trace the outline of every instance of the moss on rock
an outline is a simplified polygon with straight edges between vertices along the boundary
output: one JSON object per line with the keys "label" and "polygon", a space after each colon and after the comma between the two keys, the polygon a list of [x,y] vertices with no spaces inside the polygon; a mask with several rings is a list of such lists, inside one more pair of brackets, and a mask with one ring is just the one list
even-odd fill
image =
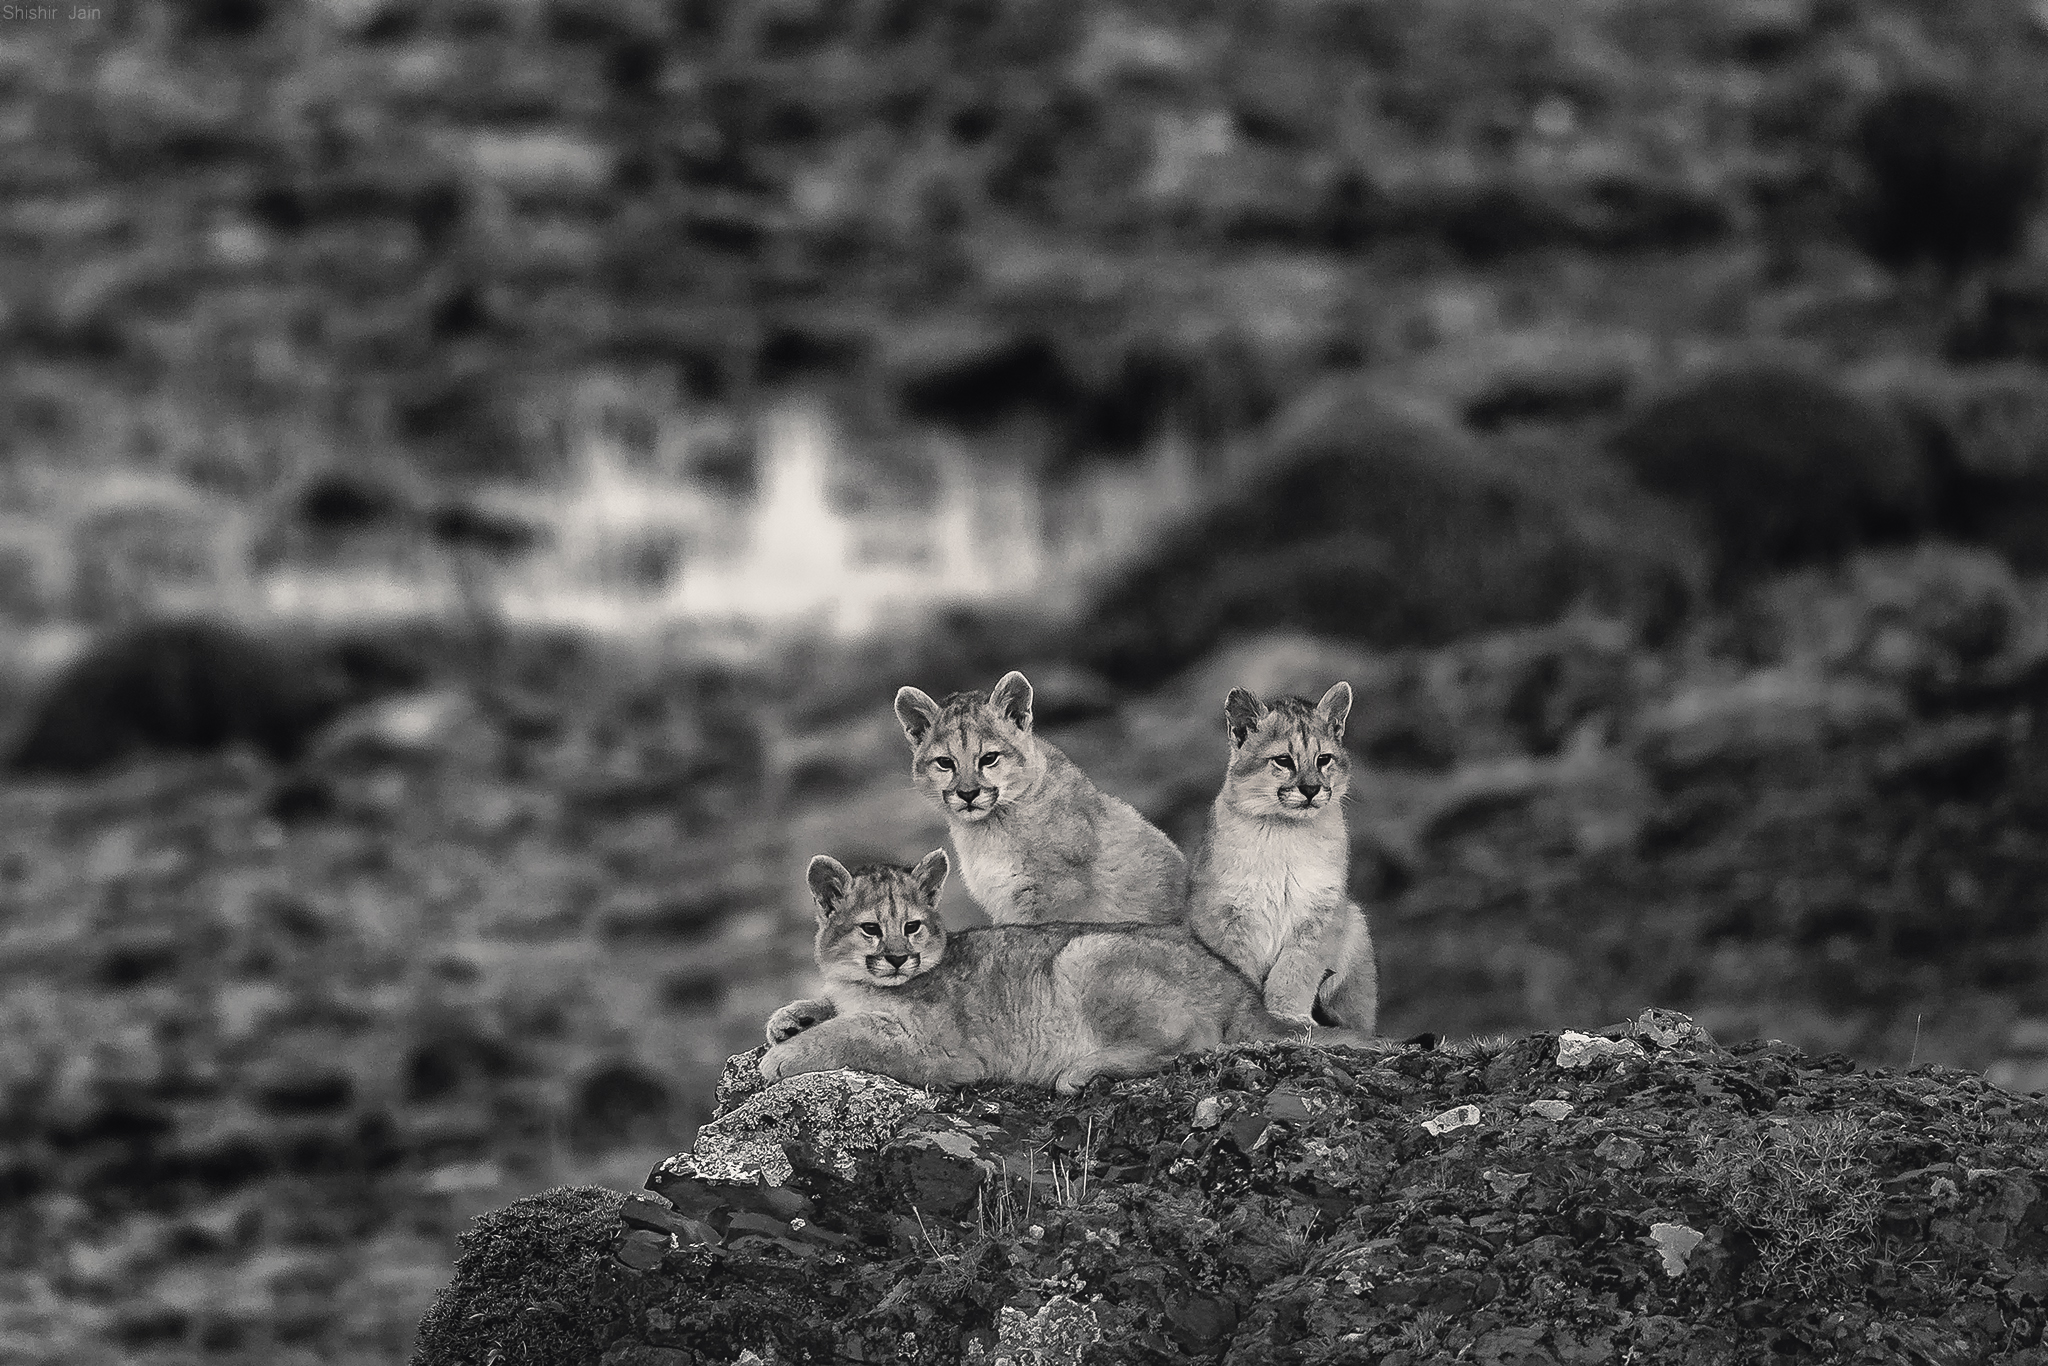
{"label": "moss on rock", "polygon": [[611,1248],[618,1231],[621,1193],[597,1187],[559,1187],[481,1217],[463,1238],[454,1289],[441,1297],[420,1324],[414,1360],[424,1362],[470,1363],[525,1362],[573,1363],[598,1360],[618,1321],[605,1313],[611,1298],[602,1286],[612,1266]]}
{"label": "moss on rock", "polygon": [[1863,1072],[1841,1056],[1814,1059],[1776,1042],[1722,1049],[1679,1015],[1649,1012],[1601,1035],[1634,1046],[1602,1050],[1552,1034],[1424,1052],[1262,1046],[1187,1057],[1166,1073],[1061,1098],[1016,1087],[973,1087],[938,1096],[893,1139],[843,1170],[792,1141],[787,1186],[672,1177],[626,1211],[657,1255],[636,1273],[614,1258],[606,1192],[553,1192],[483,1220],[421,1338],[417,1366],[498,1360],[732,1362],[748,1351],[765,1361],[1343,1362],[1672,1360],[1730,1364],[1788,1351],[1819,1361],[2048,1361],[2040,1346],[2048,1296],[2048,1107],[1949,1068]]}

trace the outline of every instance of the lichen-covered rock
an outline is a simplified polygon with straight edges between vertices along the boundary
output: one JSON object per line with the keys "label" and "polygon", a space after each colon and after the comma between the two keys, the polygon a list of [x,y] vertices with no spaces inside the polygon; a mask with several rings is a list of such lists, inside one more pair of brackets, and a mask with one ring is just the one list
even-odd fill
{"label": "lichen-covered rock", "polygon": [[714,1180],[750,1180],[759,1175],[775,1186],[787,1182],[792,1169],[783,1147],[792,1141],[809,1147],[843,1175],[851,1173],[857,1155],[880,1146],[897,1132],[905,1115],[930,1108],[930,1101],[918,1090],[888,1078],[844,1070],[798,1075],[775,1087],[759,1088],[759,1071],[754,1070],[756,1089],[742,1093],[734,1082],[758,1059],[758,1053],[730,1059],[721,1084],[721,1102],[730,1094],[738,1099],[700,1129],[695,1151],[668,1158],[656,1171]]}
{"label": "lichen-covered rock", "polygon": [[1631,1040],[1615,1040],[1583,1034],[1575,1031],[1565,1031],[1559,1039],[1556,1063],[1559,1067],[1567,1070],[1594,1066],[1602,1062],[1635,1060],[1643,1056],[1643,1049]]}
{"label": "lichen-covered rock", "polygon": [[1101,1341],[1101,1328],[1091,1309],[1057,1294],[1030,1315],[1008,1306],[1001,1311],[997,1345],[991,1350],[978,1341],[970,1342],[962,1363],[969,1366],[986,1363],[990,1366],[1080,1366],[1087,1348]]}
{"label": "lichen-covered rock", "polygon": [[[547,1361],[722,1366],[749,1353],[763,1361],[1339,1363],[1661,1361],[1735,1364],[1790,1351],[1821,1362],[1924,1359],[2048,1364],[2048,1102],[2009,1095],[1952,1068],[1870,1072],[1769,1042],[1722,1049],[1681,1015],[1650,1010],[1597,1036],[1607,1056],[1564,1067],[1557,1034],[1427,1052],[1268,1045],[1189,1056],[1166,1073],[1061,1097],[1014,1087],[976,1087],[878,1106],[846,1162],[813,1145],[822,1128],[784,1082],[743,1099],[714,1122],[760,1146],[780,1141],[790,1171],[783,1183],[707,1177],[705,1149],[656,1169],[652,1194],[618,1199],[614,1238],[601,1248],[583,1229],[592,1194],[553,1192],[487,1218],[470,1237],[456,1279],[423,1329],[416,1366],[523,1357],[501,1307],[526,1300],[582,1316],[582,1355],[562,1353],[567,1318],[545,1313]],[[849,1076],[816,1091],[829,1110],[870,1084]]]}

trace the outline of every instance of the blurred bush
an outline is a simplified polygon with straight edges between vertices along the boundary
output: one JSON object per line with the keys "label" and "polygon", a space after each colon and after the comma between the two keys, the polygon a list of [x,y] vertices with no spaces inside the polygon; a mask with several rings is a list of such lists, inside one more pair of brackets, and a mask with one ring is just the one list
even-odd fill
{"label": "blurred bush", "polygon": [[1277,419],[1266,462],[1171,531],[1098,594],[1080,632],[1085,659],[1120,681],[1151,682],[1179,670],[1230,636],[1292,627],[1384,647],[1439,644],[1492,627],[1546,622],[1583,603],[1614,612],[1653,636],[1669,629],[1686,612],[1688,575],[1684,547],[1650,532],[1654,512],[1634,525],[1599,526],[1562,491],[1444,422],[1390,405],[1369,382],[1337,379]]}
{"label": "blurred bush", "polygon": [[1611,449],[1647,488],[1690,508],[1713,545],[1716,589],[1725,596],[1771,571],[1797,564],[1835,560],[1860,546],[1907,539],[1932,525],[1935,484],[1913,431],[1894,410],[1863,399],[1832,380],[1793,365],[1760,363],[1706,375],[1651,399],[1626,417],[1611,437]]}
{"label": "blurred bush", "polygon": [[1913,423],[1927,451],[1938,482],[1934,506],[1940,529],[1959,539],[1993,548],[2023,572],[2036,573],[2048,568],[2048,376],[2029,364],[1963,369],[1912,367],[1891,377],[1888,390]]}
{"label": "blurred bush", "polygon": [[2048,263],[2022,263],[1988,277],[1980,289],[1957,300],[1945,341],[1946,354],[1959,361],[2022,360],[2048,365]]}
{"label": "blurred bush", "polygon": [[404,650],[369,640],[321,642],[296,631],[273,637],[217,620],[196,618],[146,622],[107,631],[49,679],[10,748],[6,765],[17,772],[88,774],[145,753],[207,753],[241,743],[285,762],[298,757],[316,732],[350,706],[421,682],[424,664]]}
{"label": "blurred bush", "polygon": [[2038,90],[2025,99],[1995,87],[1912,84],[1881,94],[1866,111],[1857,130],[1856,153],[1861,179],[1848,204],[1848,224],[1857,243],[1875,259],[1897,271],[1926,263],[1953,277],[1968,269],[2003,260],[2017,253],[2048,192],[2048,125]]}
{"label": "blurred bush", "polygon": [[1137,324],[1104,341],[1071,318],[1053,318],[1008,329],[993,329],[968,338],[940,337],[896,355],[889,365],[902,413],[915,420],[942,424],[972,435],[984,435],[1010,422],[1029,421],[1050,433],[1055,461],[1068,462],[1135,453],[1170,430],[1207,444],[1250,430],[1272,414],[1286,369],[1271,342],[1262,346],[1236,328]]}
{"label": "blurred bush", "polygon": [[1761,665],[1793,665],[1921,691],[1936,690],[1986,675],[2003,656],[2026,648],[2028,601],[2010,564],[1987,550],[1934,542],[1913,548],[1860,553],[1839,569],[1809,570],[1782,576],[1760,587],[1720,628],[1719,643],[1731,656]]}

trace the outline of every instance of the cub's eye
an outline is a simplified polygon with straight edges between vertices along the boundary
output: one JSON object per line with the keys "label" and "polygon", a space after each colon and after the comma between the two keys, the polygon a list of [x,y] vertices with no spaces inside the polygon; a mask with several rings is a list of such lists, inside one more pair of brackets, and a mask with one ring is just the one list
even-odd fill
{"label": "cub's eye", "polygon": [[956,768],[955,761],[948,757],[940,756],[932,760],[933,765],[942,771],[951,772]]}
{"label": "cub's eye", "polygon": [[904,926],[904,930],[906,934],[914,934],[919,932],[923,927],[923,921],[907,921]]}
{"label": "cub's eye", "polygon": [[1283,755],[1276,755],[1270,761],[1275,767],[1285,772],[1292,772],[1295,768],[1295,764],[1289,756]]}
{"label": "cub's eye", "polygon": [[1002,756],[999,752],[990,752],[982,755],[979,760],[979,768],[986,769],[992,767],[1001,760]]}
{"label": "cub's eye", "polygon": [[874,922],[863,922],[857,927],[864,933],[872,937],[879,938],[882,932],[879,924]]}
{"label": "cub's eye", "polygon": [[1335,762],[1336,756],[1328,753],[1318,755],[1317,764],[1318,768],[1326,768]]}

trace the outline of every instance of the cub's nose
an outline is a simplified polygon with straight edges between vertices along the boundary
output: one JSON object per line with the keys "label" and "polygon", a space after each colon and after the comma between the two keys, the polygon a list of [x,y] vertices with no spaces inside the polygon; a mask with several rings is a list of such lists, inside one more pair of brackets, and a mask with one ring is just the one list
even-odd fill
{"label": "cub's nose", "polygon": [[908,959],[908,954],[883,953],[883,958],[893,968],[901,968]]}
{"label": "cub's nose", "polygon": [[1305,800],[1312,801],[1322,790],[1322,785],[1316,782],[1308,781],[1302,781],[1297,784],[1298,789]]}
{"label": "cub's nose", "polygon": [[978,799],[981,787],[956,789],[955,794],[963,804],[971,806]]}

